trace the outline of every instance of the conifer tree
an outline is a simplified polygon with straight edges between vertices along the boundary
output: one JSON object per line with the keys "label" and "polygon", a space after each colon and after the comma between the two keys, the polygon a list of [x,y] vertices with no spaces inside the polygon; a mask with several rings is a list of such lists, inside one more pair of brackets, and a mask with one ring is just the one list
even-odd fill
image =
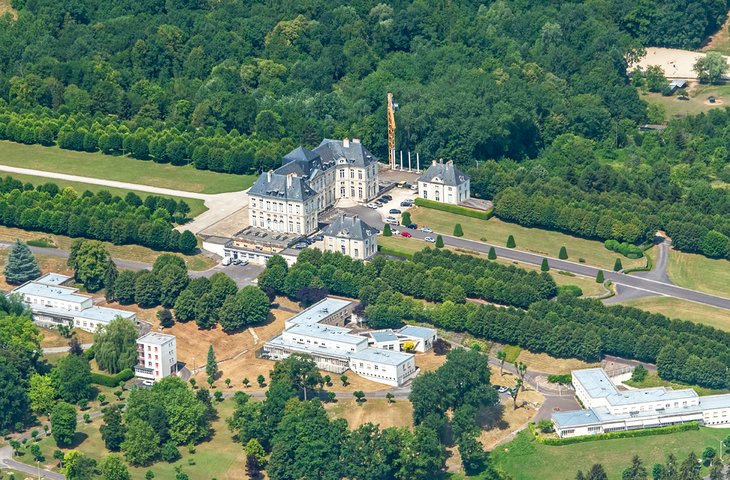
{"label": "conifer tree", "polygon": [[615,271],[619,271],[622,270],[622,263],[620,258],[617,258],[614,264],[613,270]]}
{"label": "conifer tree", "polygon": [[443,248],[444,246],[444,244],[443,239],[441,235],[438,235],[436,239],[435,246],[437,248]]}
{"label": "conifer tree", "polygon": [[549,264],[547,258],[543,258],[541,265],[541,270],[542,272],[546,272],[549,271]]}
{"label": "conifer tree", "polygon": [[602,270],[599,270],[596,277],[596,282],[602,284],[604,281],[604,274]]}
{"label": "conifer tree", "polygon": [[488,254],[488,259],[491,260],[496,260],[497,258],[496,252],[494,248],[495,247],[490,247]]}
{"label": "conifer tree", "polygon": [[390,224],[385,224],[383,230],[383,236],[386,237],[391,237],[392,235]]}
{"label": "conifer tree", "polygon": [[513,235],[509,235],[506,244],[507,248],[514,248],[516,247],[516,243],[514,238]]}
{"label": "conifer tree", "polygon": [[213,347],[211,344],[208,351],[206,367],[206,374],[210,377],[215,377],[218,371],[218,366]]}
{"label": "conifer tree", "polygon": [[26,244],[17,239],[9,254],[6,266],[4,272],[7,283],[12,284],[21,284],[39,277],[41,273],[36,259]]}
{"label": "conifer tree", "polygon": [[559,259],[563,260],[568,259],[568,257],[567,250],[565,246],[562,246],[559,252]]}
{"label": "conifer tree", "polygon": [[458,237],[462,237],[463,235],[462,225],[457,223],[454,228],[454,236]]}

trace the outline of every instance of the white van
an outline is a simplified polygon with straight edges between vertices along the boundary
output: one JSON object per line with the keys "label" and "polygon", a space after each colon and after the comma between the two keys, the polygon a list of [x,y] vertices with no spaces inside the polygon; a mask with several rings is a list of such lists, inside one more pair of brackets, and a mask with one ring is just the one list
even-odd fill
{"label": "white van", "polygon": [[231,261],[231,257],[224,257],[224,258],[221,263],[221,265],[226,266],[230,265],[232,260]]}

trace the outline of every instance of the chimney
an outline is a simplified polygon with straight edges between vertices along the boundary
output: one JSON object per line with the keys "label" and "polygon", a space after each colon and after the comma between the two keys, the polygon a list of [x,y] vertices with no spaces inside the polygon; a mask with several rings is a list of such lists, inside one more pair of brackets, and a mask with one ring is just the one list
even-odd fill
{"label": "chimney", "polygon": [[344,138],[346,139],[343,139],[343,147],[345,148],[349,148],[349,146],[350,142],[348,138]]}
{"label": "chimney", "polygon": [[442,158],[439,160],[440,164],[443,164],[443,159]]}
{"label": "chimney", "polygon": [[436,165],[437,163],[435,159],[433,160],[432,161],[432,165]]}
{"label": "chimney", "polygon": [[291,187],[292,185],[292,180],[295,175],[293,173],[288,175],[287,176],[287,187]]}
{"label": "chimney", "polygon": [[453,164],[453,160],[449,160],[446,162],[447,166],[452,166]]}
{"label": "chimney", "polygon": [[353,138],[352,141],[355,144],[360,144],[361,142],[359,138]]}
{"label": "chimney", "polygon": [[272,170],[269,170],[267,173],[267,181],[270,182],[271,180],[272,174]]}

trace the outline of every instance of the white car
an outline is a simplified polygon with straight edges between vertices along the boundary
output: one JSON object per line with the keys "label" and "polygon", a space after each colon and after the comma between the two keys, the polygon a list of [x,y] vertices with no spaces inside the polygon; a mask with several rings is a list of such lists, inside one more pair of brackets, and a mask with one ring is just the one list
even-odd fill
{"label": "white car", "polygon": [[437,241],[432,237],[428,236],[424,238],[425,241],[430,243],[434,243]]}
{"label": "white car", "polygon": [[500,385],[498,392],[501,393],[507,393],[509,389],[507,387],[501,386]]}
{"label": "white car", "polygon": [[154,381],[149,379],[146,379],[142,381],[142,385],[145,386],[150,387],[154,385]]}
{"label": "white car", "polygon": [[379,207],[376,204],[371,202],[366,205],[367,207],[372,209],[376,209]]}
{"label": "white car", "polygon": [[400,231],[396,229],[392,229],[391,232],[393,236],[396,236],[400,234]]}
{"label": "white car", "polygon": [[410,189],[415,191],[418,190],[418,186],[416,185],[411,185]]}
{"label": "white car", "polygon": [[433,233],[433,230],[427,227],[423,227],[419,230],[422,232],[427,233]]}
{"label": "white car", "polygon": [[224,257],[221,263],[222,266],[226,266],[230,265],[232,260],[231,257]]}

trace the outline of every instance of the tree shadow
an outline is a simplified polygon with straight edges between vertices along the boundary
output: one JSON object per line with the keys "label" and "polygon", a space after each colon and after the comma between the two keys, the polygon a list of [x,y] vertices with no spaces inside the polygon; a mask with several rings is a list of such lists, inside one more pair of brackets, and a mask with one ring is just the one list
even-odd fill
{"label": "tree shadow", "polygon": [[498,429],[503,430],[508,428],[509,424],[504,419],[504,414],[505,406],[501,404],[487,407],[482,407],[477,411],[476,422],[480,427],[486,430]]}
{"label": "tree shadow", "polygon": [[76,432],[71,442],[67,447],[67,448],[72,449],[76,448],[82,444],[82,443],[88,439],[88,435],[86,433],[80,432]]}

